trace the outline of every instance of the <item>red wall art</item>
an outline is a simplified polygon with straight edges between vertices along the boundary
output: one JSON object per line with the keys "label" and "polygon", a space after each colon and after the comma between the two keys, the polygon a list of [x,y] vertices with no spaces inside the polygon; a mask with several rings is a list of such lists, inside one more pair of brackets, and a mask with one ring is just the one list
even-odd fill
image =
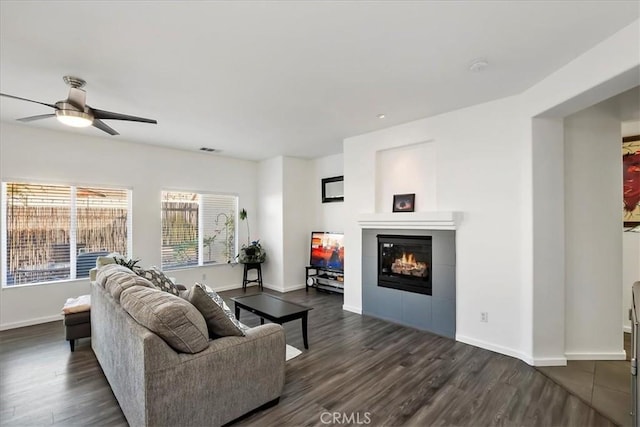
{"label": "red wall art", "polygon": [[623,137],[622,149],[623,173],[623,218],[625,227],[634,227],[640,225],[640,135]]}

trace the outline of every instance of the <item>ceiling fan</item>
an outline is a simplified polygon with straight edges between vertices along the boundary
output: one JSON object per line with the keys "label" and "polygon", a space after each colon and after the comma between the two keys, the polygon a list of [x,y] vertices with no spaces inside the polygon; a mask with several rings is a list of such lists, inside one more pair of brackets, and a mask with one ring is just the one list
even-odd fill
{"label": "ceiling fan", "polygon": [[63,124],[74,127],[84,127],[93,126],[111,135],[118,135],[120,134],[101,120],[121,120],[157,124],[156,120],[128,115],[97,109],[86,105],[86,92],[82,89],[87,82],[83,79],[71,76],[64,76],[63,80],[70,87],[68,99],[51,104],[1,93],[0,96],[31,102],[47,106],[53,108],[56,112],[49,114],[45,114],[21,118],[16,120],[23,122],[28,122],[52,117],[56,117]]}

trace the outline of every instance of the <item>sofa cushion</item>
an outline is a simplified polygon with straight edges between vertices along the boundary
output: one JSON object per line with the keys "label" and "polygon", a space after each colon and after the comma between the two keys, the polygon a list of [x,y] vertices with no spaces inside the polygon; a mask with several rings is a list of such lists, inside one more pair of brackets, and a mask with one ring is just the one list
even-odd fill
{"label": "sofa cushion", "polygon": [[96,281],[100,286],[104,288],[109,277],[114,274],[118,272],[124,272],[130,275],[134,274],[131,270],[124,266],[116,264],[109,264],[99,268],[96,277]]}
{"label": "sofa cushion", "polygon": [[133,286],[121,292],[121,306],[140,324],[158,335],[170,346],[178,352],[189,353],[197,353],[207,348],[209,340],[206,322],[198,310],[188,302],[178,297],[157,289],[140,286]]}
{"label": "sofa cushion", "polygon": [[174,295],[179,296],[179,290],[175,284],[163,273],[155,267],[151,267],[150,269],[141,269],[136,271],[137,274],[143,277],[151,282],[154,286],[156,288]]}
{"label": "sofa cushion", "polygon": [[116,272],[108,277],[104,288],[110,293],[117,302],[120,302],[121,294],[124,290],[133,286],[140,286],[152,288],[154,287],[152,283],[143,277],[137,275],[124,272]]}
{"label": "sofa cushion", "polygon": [[[200,284],[196,283],[192,288],[188,290],[184,296],[186,300],[193,304],[203,316],[207,325],[210,338],[215,338],[227,336],[246,336],[239,323],[231,311],[226,312],[221,303],[210,296]],[[223,299],[214,293],[219,301]]]}

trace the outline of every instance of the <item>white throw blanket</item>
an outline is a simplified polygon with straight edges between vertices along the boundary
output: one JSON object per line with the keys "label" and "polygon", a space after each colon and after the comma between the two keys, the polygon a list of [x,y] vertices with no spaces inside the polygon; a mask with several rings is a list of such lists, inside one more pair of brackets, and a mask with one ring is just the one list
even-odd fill
{"label": "white throw blanket", "polygon": [[64,314],[68,314],[89,311],[91,307],[90,295],[83,295],[76,298],[69,298],[65,303],[62,310]]}

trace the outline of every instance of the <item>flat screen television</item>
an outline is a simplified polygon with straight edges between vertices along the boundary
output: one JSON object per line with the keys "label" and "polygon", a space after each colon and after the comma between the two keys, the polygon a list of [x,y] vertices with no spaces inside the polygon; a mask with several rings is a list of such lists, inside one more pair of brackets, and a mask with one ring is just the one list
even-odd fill
{"label": "flat screen television", "polygon": [[344,248],[343,244],[344,236],[342,233],[325,232],[311,232],[311,238],[310,261],[310,266],[343,272],[344,270]]}

